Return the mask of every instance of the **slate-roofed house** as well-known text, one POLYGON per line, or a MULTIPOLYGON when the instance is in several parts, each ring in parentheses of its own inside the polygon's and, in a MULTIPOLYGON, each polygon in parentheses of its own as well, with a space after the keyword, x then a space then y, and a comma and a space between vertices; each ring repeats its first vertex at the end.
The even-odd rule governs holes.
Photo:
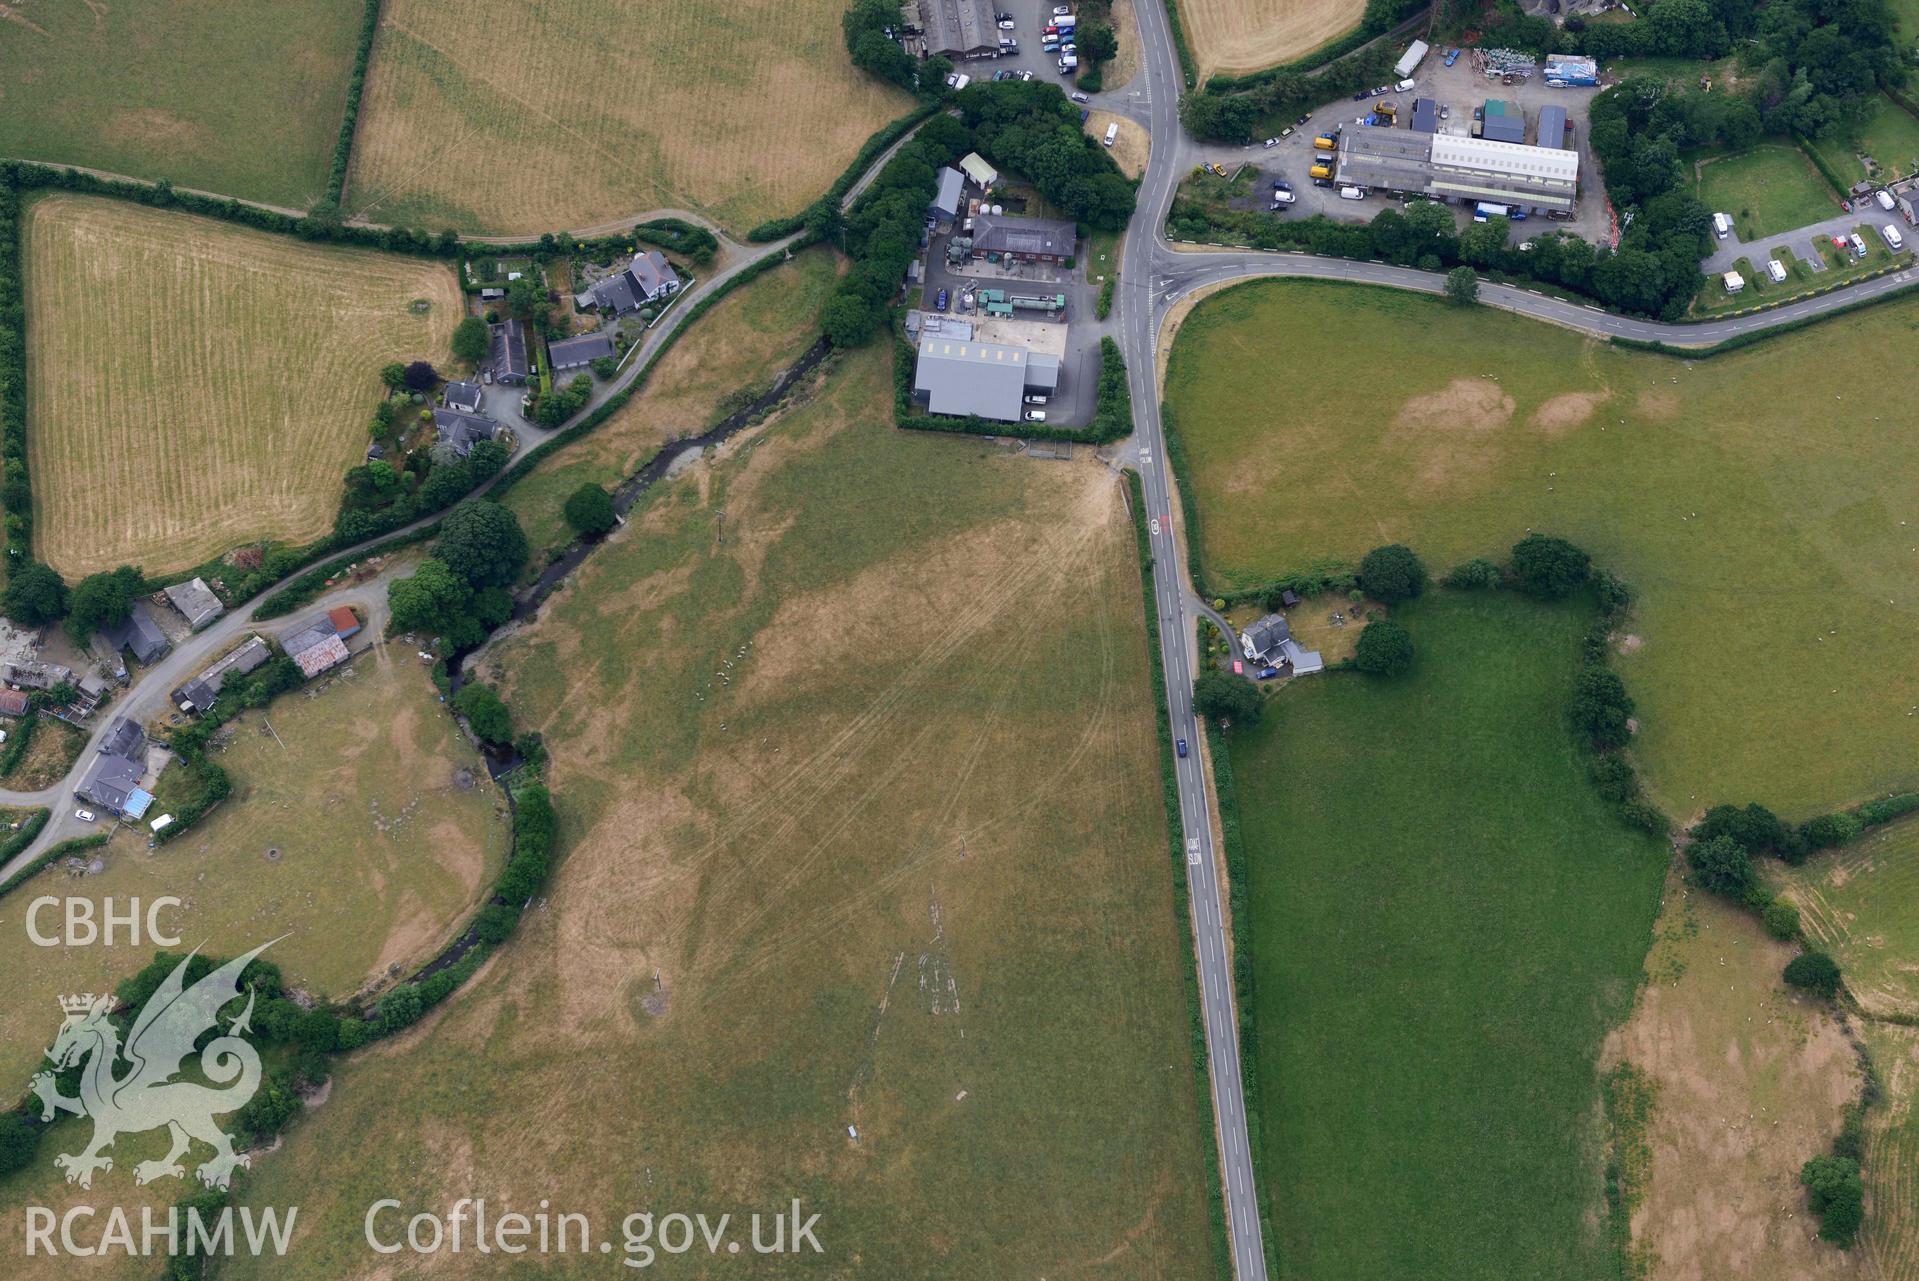
POLYGON ((212 622, 225 612, 225 608, 204 580, 197 577, 186 582, 166 587, 164 591, 168 600, 186 619, 191 629, 196 632, 212 622))
POLYGON ((510 384, 524 384, 532 371, 526 344, 525 329, 520 319, 510 317, 490 327, 491 344, 489 366, 494 378, 500 382, 510 384))
POLYGON ((682 287, 683 283, 666 258, 658 250, 636 255, 627 271, 646 302, 658 301, 676 294, 682 287))
POLYGON ((682 281, 663 254, 656 250, 638 253, 624 270, 610 274, 595 283, 585 292, 575 297, 576 304, 583 308, 597 308, 619 316, 675 294, 684 286, 682 281))
POLYGON ((134 757, 143 751, 145 743, 145 734, 138 723, 125 716, 117 716, 109 724, 101 742, 99 750, 104 753, 129 757, 134 757))
POLYGON ((498 425, 490 418, 441 407, 433 410, 433 418, 438 434, 439 442, 449 445, 463 459, 469 455, 474 445, 484 440, 492 440, 498 425))
POLYGON ((1277 661, 1280 646, 1291 639, 1290 627, 1284 616, 1276 613, 1264 616, 1248 627, 1241 634, 1241 647, 1246 658, 1260 663, 1269 663, 1277 661))
POLYGON ((306 677, 311 678, 347 660, 349 653, 332 619, 325 614, 281 638, 282 649, 294 660, 306 677))
POLYGON ((128 618, 121 623, 101 630, 100 635, 115 656, 122 650, 130 650, 137 661, 143 664, 151 664, 168 652, 171 646, 167 636, 159 627, 145 600, 132 602, 128 618))
POLYGON ((480 384, 455 380, 445 385, 444 402, 447 407, 464 413, 479 413, 483 400, 483 392, 480 384))
POLYGON ((154 799, 138 786, 145 772, 146 735, 138 723, 126 717, 117 717, 109 726, 98 753, 86 771, 74 792, 79 799, 125 817, 139 819, 154 799))
POLYGON ((549 343, 548 351, 551 364, 556 372, 586 368, 595 360, 616 354, 610 335, 601 331, 549 343))
POLYGON ((1077 237, 1076 224, 1064 220, 1010 217, 981 214, 974 219, 972 254, 976 257, 994 254, 1026 261, 1060 263, 1073 256, 1077 237))

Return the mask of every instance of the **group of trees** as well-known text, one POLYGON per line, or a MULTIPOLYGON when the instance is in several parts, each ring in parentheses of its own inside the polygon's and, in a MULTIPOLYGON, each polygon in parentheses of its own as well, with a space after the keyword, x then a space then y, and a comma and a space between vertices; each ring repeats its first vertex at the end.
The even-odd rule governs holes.
MULTIPOLYGON (((1368 595, 1390 606, 1404 603, 1421 595, 1429 582, 1429 574, 1417 555, 1403 544, 1389 544, 1372 549, 1362 559, 1358 575, 1358 587, 1368 595)), ((1357 669, 1372 676, 1394 677, 1410 669, 1415 655, 1411 635, 1400 621, 1389 617, 1372 620, 1360 633, 1353 660, 1357 669)))
POLYGON ((945 77, 952 71, 952 63, 946 57, 933 57, 922 62, 905 52, 896 34, 903 21, 901 7, 892 0, 855 0, 842 19, 842 30, 848 54, 854 66, 868 74, 908 92, 936 95, 945 91, 945 77))
POLYGON ((611 495, 603 486, 589 482, 582 485, 567 498, 563 508, 564 519, 576 533, 589 538, 603 536, 614 528, 618 521, 611 495))
POLYGON ((508 589, 528 561, 530 548, 513 512, 497 503, 476 499, 462 503, 446 516, 431 556, 424 560, 413 575, 395 582, 389 590, 390 633, 414 632, 435 636, 457 650, 471 647, 512 616, 513 601, 508 589))
POLYGON ((90 575, 69 589, 59 572, 39 562, 26 561, 16 566, 0 599, 0 613, 17 624, 33 628, 65 619, 68 632, 76 644, 84 645, 92 632, 125 622, 136 598, 152 589, 139 567, 124 566, 90 575))
POLYGON ((997 166, 1026 177, 1048 203, 1072 219, 1096 230, 1115 231, 1124 229, 1135 207, 1135 185, 1121 174, 1109 151, 1084 132, 1077 109, 1057 85, 1041 81, 1012 80, 971 84, 955 98, 980 153, 997 166))
POLYGON ((544 427, 558 428, 585 407, 592 395, 592 378, 587 373, 576 374, 569 383, 538 396, 533 413, 534 420, 544 427))

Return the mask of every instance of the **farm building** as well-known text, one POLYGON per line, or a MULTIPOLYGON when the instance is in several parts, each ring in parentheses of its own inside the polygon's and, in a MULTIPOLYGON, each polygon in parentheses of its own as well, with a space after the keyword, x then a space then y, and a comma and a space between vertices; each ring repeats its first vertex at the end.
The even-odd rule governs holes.
POLYGON ((1306 650, 1292 637, 1289 624, 1282 614, 1265 615, 1241 634, 1241 648, 1248 660, 1276 667, 1293 675, 1311 674, 1323 670, 1324 662, 1319 652, 1306 650))
POLYGON ((439 442, 450 446, 459 457, 464 458, 469 455, 474 445, 481 441, 493 439, 497 425, 491 418, 438 407, 432 412, 439 442))
POLYGON ((1578 151, 1442 134, 1429 135, 1410 130, 1348 129, 1340 136, 1339 169, 1342 179, 1362 187, 1404 192, 1457 203, 1495 202, 1552 212, 1571 212, 1575 204, 1579 166, 1578 151))
POLYGON ((922 337, 913 388, 930 413, 979 417, 1008 422, 1019 421, 1025 394, 1051 394, 1058 386, 1060 367, 1058 358, 1007 345, 959 341, 941 337, 922 337))
POLYGON ((331 616, 323 615, 281 638, 282 648, 296 663, 306 677, 311 678, 347 660, 349 652, 331 616))
POLYGON ((1076 242, 1076 225, 1070 221, 1033 218, 1015 218, 982 214, 974 219, 972 254, 976 257, 998 256, 1029 262, 1060 263, 1073 256, 1076 242))
POLYGON ((25 715, 29 709, 30 703, 29 696, 23 692, 14 690, 0 690, 0 715, 17 718, 25 715))
POLYGON ((574 370, 589 367, 596 359, 614 357, 615 351, 611 338, 605 332, 596 332, 549 343, 548 352, 552 367, 556 372, 574 370))
POLYGON ((225 607, 204 581, 197 577, 186 582, 166 587, 164 591, 167 599, 186 620, 191 630, 197 632, 212 622, 225 612, 225 607))
POLYGON ((1525 121, 1522 108, 1516 103, 1497 99, 1489 99, 1484 102, 1481 135, 1485 140, 1509 143, 1523 143, 1525 139, 1525 121))
POLYGON ((468 382, 456 381, 447 383, 444 394, 444 403, 448 408, 467 413, 477 413, 481 408, 483 396, 482 388, 479 384, 468 382))
POLYGON ((1568 124, 1567 110, 1558 104, 1548 104, 1540 109, 1537 121, 1537 146, 1544 148, 1565 149, 1569 146, 1567 138, 1568 124))
POLYGON ((939 170, 938 176, 939 182, 937 193, 927 211, 928 217, 949 222, 957 216, 961 205, 965 177, 958 170, 948 166, 939 170))
POLYGON ((268 661, 272 653, 266 642, 258 636, 250 636, 245 641, 173 692, 174 702, 185 712, 204 712, 210 709, 229 676, 249 674, 268 661))
POLYGON ((970 152, 959 161, 959 168, 967 180, 984 190, 990 188, 998 182, 999 175, 992 165, 975 152, 970 152))
POLYGON ((139 786, 145 771, 146 736, 138 723, 120 716, 109 727, 98 753, 74 791, 77 798, 117 815, 137 820, 144 815, 154 798, 139 786))
POLYGON ((328 620, 333 626, 337 635, 344 640, 359 632, 362 627, 359 617, 350 606, 340 606, 329 611, 328 620))
POLYGON ((1412 113, 1409 127, 1414 131, 1430 135, 1436 133, 1438 128, 1437 108, 1433 100, 1421 98, 1414 101, 1412 108, 1412 113))
POLYGON ((29 662, 22 664, 7 663, 0 671, 7 683, 21 689, 46 691, 61 683, 71 683, 74 674, 70 668, 60 664, 29 662))
POLYGON ((489 364, 493 377, 500 382, 510 384, 524 384, 532 371, 526 344, 524 325, 518 319, 509 318, 491 327, 491 346, 489 364))
POLYGON ((656 250, 637 254, 625 269, 609 274, 575 297, 576 305, 585 310, 600 309, 617 316, 626 314, 648 304, 674 295, 681 289, 683 283, 666 258, 656 250))
POLYGON ((157 625, 145 601, 136 601, 132 605, 127 619, 119 624, 101 629, 100 635, 112 653, 117 656, 121 650, 130 650, 136 660, 143 664, 150 664, 169 651, 171 642, 157 625))
POLYGON ((999 47, 995 11, 990 0, 918 0, 926 55, 958 59, 997 54, 999 47))

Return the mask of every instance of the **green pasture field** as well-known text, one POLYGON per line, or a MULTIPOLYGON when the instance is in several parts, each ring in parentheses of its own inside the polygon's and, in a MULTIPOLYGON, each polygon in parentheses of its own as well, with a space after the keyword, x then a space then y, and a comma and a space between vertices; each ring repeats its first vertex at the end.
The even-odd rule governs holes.
POLYGON ((1474 555, 1500 557, 1530 529, 1571 537, 1639 594, 1614 661, 1639 704, 1633 751, 1655 800, 1681 820, 1719 801, 1763 799, 1793 819, 1914 783, 1919 740, 1919 638, 1912 581, 1919 564, 1919 471, 1907 466, 1909 424, 1893 403, 1887 362, 1919 333, 1919 302, 1896 302, 1707 361, 1630 352, 1488 308, 1459 311, 1437 300, 1386 290, 1303 282, 1256 282, 1208 299, 1186 320, 1170 360, 1166 386, 1201 517, 1196 553, 1214 585, 1253 585, 1329 556, 1355 563, 1370 546, 1398 540, 1416 548, 1437 571, 1474 555))
POLYGON ((1740 240, 1750 243, 1828 218, 1841 212, 1827 184, 1795 145, 1768 143, 1737 154, 1702 158, 1697 168, 1696 197, 1710 209, 1726 212, 1733 218, 1740 240))
POLYGON ((346 88, 364 10, 360 0, 313 0, 292 4, 261 0, 192 4, 121 0, 105 3, 60 0, 7 6, 0 41, 0 156, 88 167, 301 209, 322 197, 345 106, 346 88))
POLYGON ((1841 127, 1827 137, 1813 142, 1814 148, 1841 178, 1850 182, 1872 177, 1877 181, 1887 181, 1919 172, 1919 119, 1890 100, 1882 97, 1875 112, 1865 124, 1854 132, 1841 127), (1876 160, 1881 168, 1876 175, 1869 175, 1857 156, 1862 151, 1876 160))
POLYGON ((1418 650, 1412 673, 1388 682, 1341 671, 1292 683, 1272 702, 1259 727, 1232 731, 1231 750, 1248 859, 1262 1167, 1273 1215, 1280 1277, 1611 1278, 1615 1267, 1604 1199, 1597 1057, 1603 1035, 1629 1011, 1657 909, 1667 856, 1659 843, 1625 829, 1592 789, 1564 719, 1588 607, 1544 606, 1504 592, 1468 595, 1447 592, 1400 609, 1418 650))
MULTIPOLYGON (((346 1064, 327 1103, 257 1169, 246 1196, 260 1204, 300 1203, 303 1237, 284 1263, 233 1262, 230 1277, 338 1277, 373 1269, 361 1222, 373 1198, 443 1206, 459 1195, 581 1211, 617 1243, 620 1216, 638 1210, 747 1214, 800 1200, 819 1212, 825 1270, 886 1277, 1210 1276, 1205 1170, 1212 1126, 1195 1088, 1160 780, 1132 528, 1112 473, 1092 462, 1034 465, 986 442, 898 432, 890 423, 891 355, 883 344, 844 355, 814 398, 656 490, 529 626, 488 653, 479 670, 548 743, 562 854, 546 898, 471 986, 401 1044, 346 1064)), ((669 1261, 676 1276, 735 1277, 739 1264, 698 1251, 669 1261)), ((551 1276, 604 1276, 598 1255, 548 1260, 551 1276)), ((466 1255, 461 1276, 517 1276, 515 1261, 466 1255)))

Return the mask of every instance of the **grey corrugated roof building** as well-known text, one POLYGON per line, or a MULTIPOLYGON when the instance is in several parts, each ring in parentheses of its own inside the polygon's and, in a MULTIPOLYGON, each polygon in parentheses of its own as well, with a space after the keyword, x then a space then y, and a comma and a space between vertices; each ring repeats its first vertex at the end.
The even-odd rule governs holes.
POLYGON ((440 442, 451 446, 460 457, 466 457, 476 443, 493 438, 497 425, 492 419, 441 407, 433 410, 433 418, 440 442))
POLYGON ((186 582, 169 586, 164 589, 167 599, 186 619, 191 629, 196 632, 218 618, 226 609, 204 581, 197 577, 186 582))
POLYGON ((1537 121, 1537 145, 1541 147, 1563 149, 1567 147, 1566 134, 1568 117, 1566 108, 1555 103, 1541 107, 1537 121))
POLYGON ((961 204, 964 181, 964 176, 955 168, 949 166, 941 168, 938 174, 939 184, 936 196, 928 210, 929 216, 951 220, 957 216, 961 204))
POLYGON ((927 54, 961 58, 998 52, 998 30, 991 0, 918 0, 927 54))
POLYGON ((1413 104, 1410 128, 1414 131, 1427 134, 1437 133, 1438 125, 1437 110, 1434 101, 1430 99, 1416 99, 1413 104))
POLYGON ((250 636, 245 641, 212 664, 198 675, 174 691, 174 700, 183 710, 204 712, 212 706, 228 677, 249 674, 265 663, 271 656, 270 647, 259 636, 250 636))
POLYGON ((122 649, 131 650, 136 660, 149 665, 170 650, 170 642, 154 620, 145 601, 136 601, 132 605, 127 619, 121 623, 101 630, 100 635, 116 656, 122 649))
POLYGON ((578 369, 588 366, 596 359, 614 356, 615 349, 609 336, 603 332, 595 332, 549 343, 548 352, 552 368, 557 371, 578 369))
POLYGON ((1034 218, 1019 218, 981 214, 974 219, 973 252, 975 256, 996 253, 1031 259, 1065 260, 1073 255, 1077 237, 1076 225, 1069 221, 1034 218))
POLYGON ((1525 139, 1525 122, 1523 110, 1517 103, 1490 98, 1484 104, 1481 137, 1491 141, 1513 143, 1523 143, 1525 139))
POLYGON ((509 318, 491 327, 490 367, 496 380, 511 384, 524 383, 531 372, 530 359, 526 347, 524 326, 517 318, 509 318))
POLYGON ((920 340, 914 387, 916 397, 925 402, 930 413, 1012 422, 1020 420, 1023 397, 1028 392, 1051 392, 1057 385, 1060 365, 1056 358, 1036 356, 1019 347, 930 336, 920 340))
POLYGON ((331 618, 323 614, 281 638, 282 649, 301 669, 304 675, 310 678, 346 660, 349 653, 331 618))

